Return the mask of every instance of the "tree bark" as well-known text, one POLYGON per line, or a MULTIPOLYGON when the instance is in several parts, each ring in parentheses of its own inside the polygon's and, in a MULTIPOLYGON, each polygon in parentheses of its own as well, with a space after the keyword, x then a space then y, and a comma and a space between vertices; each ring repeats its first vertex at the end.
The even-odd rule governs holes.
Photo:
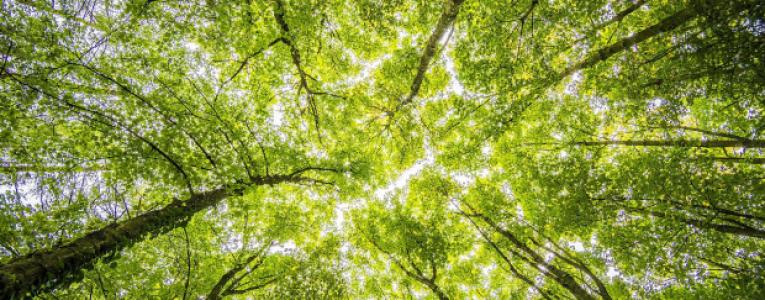
POLYGON ((649 39, 664 32, 670 31, 698 16, 700 8, 699 1, 693 1, 688 7, 681 10, 660 21, 660 22, 641 31, 632 36, 624 38, 610 45, 596 51, 581 61, 571 66, 558 74, 558 78, 561 79, 573 73, 582 69, 588 68, 598 63, 606 60, 610 57, 631 47, 639 43, 649 39))
POLYGON ((476 229, 482 237, 500 257, 507 265, 509 269, 513 275, 521 280, 525 283, 537 290, 543 298, 549 300, 553 300, 541 287, 537 286, 532 279, 528 277, 520 273, 520 272, 512 263, 509 258, 499 247, 480 227, 471 217, 466 214, 467 213, 462 212, 462 215, 466 217, 468 220, 476 229))
POLYGON ((438 42, 442 39, 448 28, 453 23, 457 16, 460 8, 465 0, 446 0, 446 6, 434 30, 428 40, 426 46, 420 59, 416 75, 411 86, 409 95, 401 101, 398 107, 402 107, 412 102, 419 92, 422 83, 431 61, 436 53, 438 42))
POLYGON ((233 279, 239 271, 240 271, 253 259, 257 256, 251 256, 246 262, 246 264, 238 265, 226 272, 219 280, 216 284, 211 290, 206 299, 209 300, 216 300, 220 299, 225 287, 231 279, 233 279))
POLYGON ((582 141, 572 143, 575 145, 591 146, 606 145, 638 146, 649 147, 675 147, 698 148, 720 148, 735 147, 758 148, 765 148, 765 140, 613 140, 611 141, 582 141))
POLYGON ((449 298, 446 294, 435 282, 431 281, 421 281, 430 288, 433 293, 437 296, 439 300, 449 300, 449 298))
POLYGON ((726 138, 736 140, 742 140, 744 141, 749 140, 748 138, 730 133, 720 132, 699 128, 687 126, 645 126, 645 128, 656 130, 663 130, 668 131, 671 129, 687 131, 702 133, 711 136, 715 136, 721 138, 726 138))
POLYGON ((598 289, 598 292, 604 300, 612 300, 603 281, 597 276, 594 273, 583 261, 570 254, 566 250, 551 239, 544 237, 559 251, 557 251, 546 246, 537 241, 532 239, 532 243, 546 250, 551 253, 556 257, 587 275, 594 282, 598 289))
POLYGON ((221 297, 224 292, 226 285, 242 270, 250 263, 260 255, 256 254, 251 256, 242 264, 236 266, 225 273, 219 280, 208 295, 206 300, 216 300, 221 299, 221 297))
POLYGON ((9 299, 26 297, 28 292, 32 292, 38 289, 53 288, 71 280, 72 275, 90 265, 100 257, 131 245, 141 240, 148 234, 158 234, 165 233, 180 225, 185 224, 196 212, 209 207, 219 202, 226 197, 227 192, 224 188, 195 195, 184 201, 177 199, 161 209, 145 213, 132 219, 112 224, 74 240, 64 245, 25 255, 0 266, 0 298, 9 299))
POLYGON ((621 11, 614 17, 598 25, 591 29, 591 32, 594 32, 606 27, 614 23, 620 22, 626 17, 638 9, 645 4, 646 0, 638 0, 638 1, 625 9, 621 11))
POLYGON ((716 161, 727 162, 737 163, 754 164, 765 164, 765 158, 757 157, 713 157, 709 159, 711 159, 716 161))
MULTIPOLYGON (((74 281, 81 270, 90 266, 101 257, 120 250, 142 240, 149 235, 163 234, 177 227, 185 225, 194 214, 217 204, 228 196, 241 193, 241 189, 232 189, 220 188, 218 189, 193 195, 185 200, 176 199, 166 206, 118 223, 113 223, 63 245, 28 254, 17 258, 0 266, 0 298, 5 299, 25 298, 28 294, 41 290, 47 290, 74 281)), ((301 180, 296 174, 287 175, 253 178, 252 185, 268 185, 301 180)))
POLYGON ((754 238, 765 239, 765 231, 747 226, 748 227, 734 226, 714 223, 707 221, 692 218, 673 216, 669 216, 666 214, 661 212, 644 210, 633 210, 632 211, 642 212, 656 217, 665 218, 676 219, 686 224, 700 228, 709 229, 723 233, 731 234, 741 236, 745 236, 754 238))
POLYGON ((27 173, 64 173, 71 172, 75 173, 80 172, 88 172, 107 171, 107 169, 99 166, 95 167, 69 167, 54 165, 44 165, 40 166, 31 164, 23 164, 0 162, 0 174, 27 173))
POLYGON ((435 282, 437 277, 436 270, 435 266, 431 266, 432 270, 432 273, 430 277, 425 276, 421 271, 413 262, 409 261, 415 271, 410 270, 390 253, 386 251, 381 247, 372 239, 367 239, 371 244, 381 252, 387 255, 393 262, 397 266, 409 277, 421 283, 427 287, 435 294, 438 299, 443 300, 449 300, 449 298, 446 294, 435 282))
MULTIPOLYGON (((271 246, 270 245, 265 246, 255 253, 249 256, 241 263, 237 264, 223 275, 211 290, 207 297, 207 300, 216 300, 220 299, 224 296, 230 294, 239 282, 252 271, 258 269, 264 261, 263 254, 271 246), (255 259, 259 259, 259 261, 251 267, 242 275, 237 278, 237 274, 249 266, 255 259)), ((270 283, 272 281, 268 281, 265 283, 254 287, 262 287, 270 283)))
POLYGON ((498 225, 492 220, 484 215, 480 214, 479 217, 503 236, 519 249, 528 255, 536 265, 544 267, 549 273, 550 277, 573 294, 575 298, 582 300, 594 300, 595 298, 578 284, 572 275, 546 262, 544 258, 530 248, 511 233, 498 225))

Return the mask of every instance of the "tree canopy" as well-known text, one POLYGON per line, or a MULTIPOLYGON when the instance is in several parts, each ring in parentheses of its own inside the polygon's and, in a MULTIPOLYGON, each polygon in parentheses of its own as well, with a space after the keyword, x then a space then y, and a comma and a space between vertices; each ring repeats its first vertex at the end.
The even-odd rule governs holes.
POLYGON ((7 0, 0 2, 0 299, 393 299, 763 299, 765 291, 765 3, 757 0, 490 0, 245 0, 235 1, 97 0, 58 1, 7 0))

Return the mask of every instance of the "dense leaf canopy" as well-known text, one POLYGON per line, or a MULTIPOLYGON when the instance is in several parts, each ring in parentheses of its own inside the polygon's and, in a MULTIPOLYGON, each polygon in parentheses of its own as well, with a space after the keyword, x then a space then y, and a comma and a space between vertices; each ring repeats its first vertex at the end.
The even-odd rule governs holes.
POLYGON ((228 1, 114 0, 0 1, 0 298, 79 299, 613 299, 639 298, 676 299, 764 298, 765 291, 765 3, 758 0, 250 0, 228 1))

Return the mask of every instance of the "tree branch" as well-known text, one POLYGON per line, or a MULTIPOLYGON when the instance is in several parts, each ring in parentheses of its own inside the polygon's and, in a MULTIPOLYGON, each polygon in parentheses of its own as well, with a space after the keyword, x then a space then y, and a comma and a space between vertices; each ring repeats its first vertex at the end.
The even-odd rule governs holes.
POLYGON ((437 24, 429 38, 426 44, 419 62, 416 75, 411 85, 409 94, 405 98, 400 101, 395 110, 395 112, 412 102, 419 92, 426 73, 433 58, 435 56, 438 43, 446 32, 448 27, 453 24, 459 12, 460 8, 464 1, 465 0, 445 0, 445 8, 437 24))

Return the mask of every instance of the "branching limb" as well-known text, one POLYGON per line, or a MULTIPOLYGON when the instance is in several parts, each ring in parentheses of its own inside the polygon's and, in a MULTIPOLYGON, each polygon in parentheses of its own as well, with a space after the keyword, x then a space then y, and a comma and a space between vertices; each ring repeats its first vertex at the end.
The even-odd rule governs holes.
POLYGON ((644 5, 647 2, 644 0, 639 0, 634 3, 628 7, 618 13, 612 18, 594 26, 589 30, 587 34, 581 38, 577 39, 574 43, 579 43, 587 39, 590 35, 594 34, 598 31, 614 23, 620 22, 629 15, 644 5))
POLYGON ((317 82, 316 78, 307 73, 305 70, 299 49, 295 46, 290 27, 285 18, 286 9, 282 0, 273 0, 276 6, 273 10, 273 14, 279 26, 283 36, 271 43, 281 42, 289 48, 292 61, 298 72, 299 79, 298 94, 302 91, 305 91, 307 95, 308 109, 312 116, 318 139, 321 141, 320 122, 320 118, 315 97, 320 95, 324 95, 344 99, 345 97, 338 95, 313 89, 309 83, 309 79, 317 82))

